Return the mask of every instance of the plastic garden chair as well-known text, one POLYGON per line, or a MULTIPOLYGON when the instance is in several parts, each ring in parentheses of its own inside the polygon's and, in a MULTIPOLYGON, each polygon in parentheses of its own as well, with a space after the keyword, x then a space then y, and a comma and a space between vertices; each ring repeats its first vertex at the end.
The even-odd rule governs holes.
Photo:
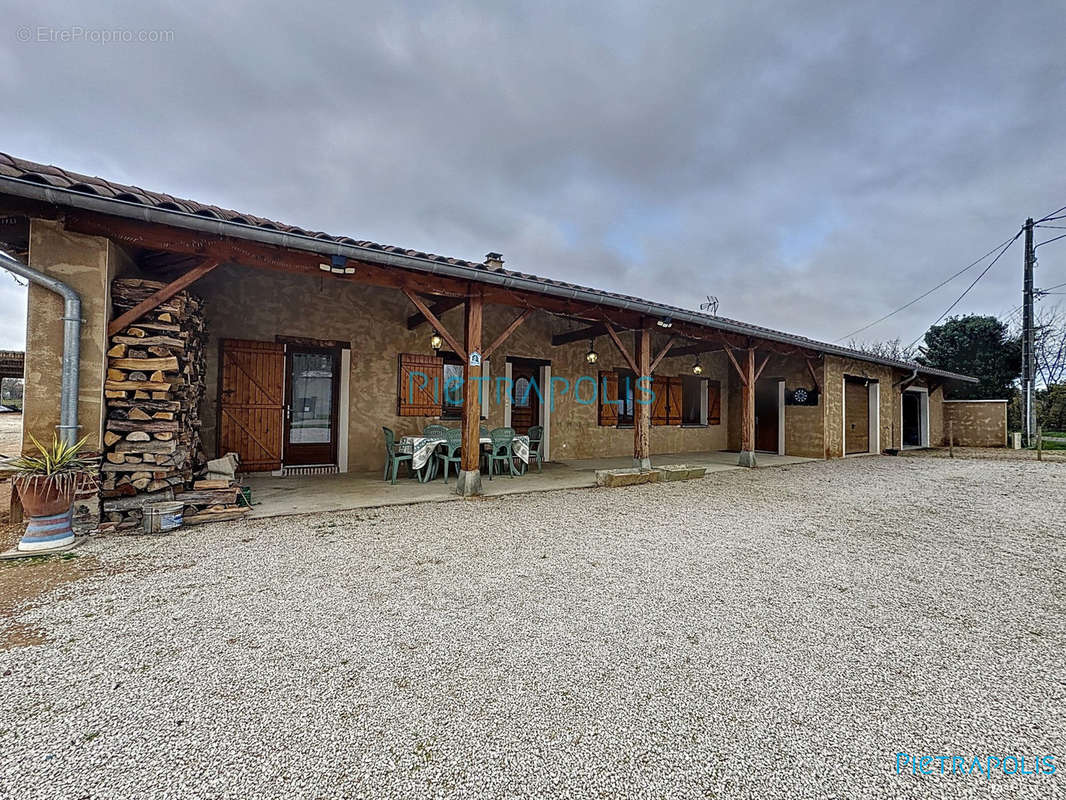
POLYGON ((423 435, 428 438, 443 438, 448 430, 446 426, 438 424, 432 424, 425 426, 423 431, 423 435))
POLYGON ((462 432, 458 429, 450 430, 445 433, 445 441, 436 455, 439 463, 443 465, 444 473, 444 483, 447 483, 450 464, 454 464, 457 476, 460 470, 461 458, 460 450, 462 443, 462 432))
POLYGON ((515 434, 514 428, 498 428, 491 431, 490 436, 491 441, 489 453, 489 479, 492 479, 497 470, 497 466, 506 463, 511 477, 517 476, 513 462, 512 446, 515 434))
MULTIPOLYGON (((542 472, 543 427, 538 425, 532 426, 528 429, 529 445, 529 457, 531 461, 535 458, 537 465, 538 472, 542 472)), ((524 472, 527 465, 522 463, 522 471, 524 472)))
POLYGON ((409 470, 414 478, 414 473, 412 461, 413 457, 411 454, 397 454, 395 451, 396 443, 396 439, 394 431, 387 427, 383 427, 386 455, 385 469, 383 480, 389 480, 391 475, 391 484, 395 484, 400 464, 407 461, 409 470))

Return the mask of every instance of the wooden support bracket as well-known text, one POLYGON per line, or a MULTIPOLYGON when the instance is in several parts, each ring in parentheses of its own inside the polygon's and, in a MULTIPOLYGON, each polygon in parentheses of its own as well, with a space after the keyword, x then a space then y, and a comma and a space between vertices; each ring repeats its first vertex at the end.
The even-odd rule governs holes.
POLYGON ((455 353, 460 356, 464 363, 468 360, 468 356, 464 348, 459 344, 457 339, 447 330, 436 316, 422 300, 415 293, 410 290, 405 288, 403 292, 422 314, 435 328, 445 340, 452 348, 455 353))
POLYGON ((677 337, 676 335, 671 335, 667 343, 657 356, 653 359, 650 365, 650 374, 653 374, 655 369, 662 360, 668 353, 677 337))
POLYGON ((533 313, 533 309, 527 309, 518 316, 484 351, 482 355, 483 359, 488 358, 499 346, 503 344, 516 329, 533 313))
POLYGON ((640 370, 634 358, 624 346, 617 332, 609 322, 604 322, 606 331, 616 346, 631 370, 639 377, 641 377, 640 370))
POLYGON ((221 263, 210 259, 195 267, 166 285, 139 303, 110 322, 108 326, 108 335, 112 336, 121 331, 139 319, 144 315, 160 305, 217 267, 221 263))
POLYGON ((738 362, 732 353, 732 348, 728 347, 725 347, 725 352, 733 365, 739 377, 742 384, 746 386, 748 383, 746 372, 742 369, 738 362))

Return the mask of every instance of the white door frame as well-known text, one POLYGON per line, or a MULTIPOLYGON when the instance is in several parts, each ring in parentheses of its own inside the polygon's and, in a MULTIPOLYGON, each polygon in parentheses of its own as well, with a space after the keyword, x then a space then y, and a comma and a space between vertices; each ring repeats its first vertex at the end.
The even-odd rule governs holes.
POLYGON ((778 382, 778 455, 785 456, 785 379, 781 378, 778 382))
POLYGON ((842 453, 845 457, 853 455, 880 454, 880 382, 876 379, 855 375, 843 375, 841 385, 842 417, 841 421, 842 445, 842 453), (846 385, 848 378, 865 380, 868 394, 868 452, 847 454, 847 414, 846 385))
MULTIPOLYGON (((551 365, 542 365, 538 371, 540 409, 538 422, 543 429, 542 450, 542 459, 546 462, 550 460, 550 437, 551 417, 550 398, 545 400, 545 391, 550 392, 551 380, 551 365)), ((504 401, 503 427, 511 427, 512 411, 511 398, 513 383, 512 363, 509 358, 505 362, 505 384, 506 390, 504 401)))
POLYGON ((929 395, 928 389, 923 387, 907 387, 904 392, 911 392, 919 394, 920 436, 920 445, 905 445, 903 441, 903 391, 900 395, 900 417, 901 449, 911 449, 928 448, 930 444, 929 395))

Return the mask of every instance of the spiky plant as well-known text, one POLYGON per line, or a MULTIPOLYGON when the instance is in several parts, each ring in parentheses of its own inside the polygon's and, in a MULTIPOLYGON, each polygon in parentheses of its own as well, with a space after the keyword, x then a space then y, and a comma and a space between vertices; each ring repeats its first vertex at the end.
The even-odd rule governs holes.
POLYGON ((29 438, 38 451, 38 455, 23 455, 9 462, 15 470, 13 482, 17 486, 25 484, 35 478, 43 478, 62 492, 75 489, 79 478, 91 474, 93 462, 80 456, 79 452, 84 445, 88 436, 73 444, 62 441, 53 433, 51 445, 45 446, 30 433, 29 438))

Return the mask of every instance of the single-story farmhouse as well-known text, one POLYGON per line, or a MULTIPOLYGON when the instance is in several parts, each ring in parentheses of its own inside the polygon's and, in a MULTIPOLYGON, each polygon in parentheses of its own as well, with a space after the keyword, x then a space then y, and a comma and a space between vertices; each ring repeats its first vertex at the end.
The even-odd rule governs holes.
MULTIPOLYGON (((737 321, 510 269, 496 252, 474 262, 318 232, 0 154, 0 242, 32 270, 65 284, 80 300, 75 402, 63 404, 64 327, 71 325, 60 293, 35 281, 29 288, 24 432, 42 437, 75 425, 94 451, 149 455, 138 490, 188 478, 166 461, 181 442, 202 458, 236 451, 246 472, 381 471, 384 461, 383 426, 402 436, 441 421, 463 430, 460 493, 479 492, 478 429, 542 430, 545 461, 632 456, 636 466, 647 466, 653 454, 734 451, 741 465, 754 465, 759 452, 830 459, 940 443, 943 437, 943 386, 969 378, 737 321), (125 442, 132 418, 150 418, 151 441, 125 442), (191 422, 186 431, 176 418, 184 413, 191 422)), ((127 458, 117 455, 109 463, 119 484, 129 481, 127 458)))

